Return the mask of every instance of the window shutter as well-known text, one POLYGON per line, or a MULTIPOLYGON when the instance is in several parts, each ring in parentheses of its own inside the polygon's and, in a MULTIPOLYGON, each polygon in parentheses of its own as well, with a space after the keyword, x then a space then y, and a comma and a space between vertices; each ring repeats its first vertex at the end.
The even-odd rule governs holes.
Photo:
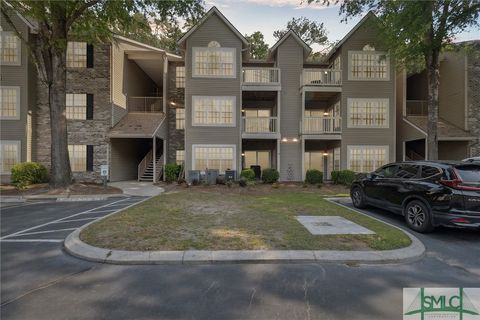
POLYGON ((94 95, 92 94, 87 94, 86 101, 87 99, 86 118, 88 120, 93 120, 94 99, 94 95))
POLYGON ((94 59, 93 46, 92 44, 91 44, 87 44, 87 68, 93 68, 94 66, 93 57, 94 59))
POLYGON ((87 145, 87 153, 86 166, 87 171, 92 172, 93 170, 93 145, 87 145))

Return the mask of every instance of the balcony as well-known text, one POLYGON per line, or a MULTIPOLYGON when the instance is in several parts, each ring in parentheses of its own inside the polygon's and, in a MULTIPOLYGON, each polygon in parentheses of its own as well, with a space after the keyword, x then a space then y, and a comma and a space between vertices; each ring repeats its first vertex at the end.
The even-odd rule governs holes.
POLYGON ((147 97, 133 96, 129 96, 127 100, 127 108, 128 112, 134 112, 149 113, 154 112, 156 113, 163 112, 163 97, 147 97))
POLYGON ((328 90, 341 91, 342 80, 341 77, 341 70, 337 69, 303 69, 300 82, 302 86, 306 86, 320 88, 328 88, 328 90))
POLYGON ((337 134, 341 133, 341 117, 323 117, 317 116, 319 117, 304 117, 303 128, 302 134, 337 134))
POLYGON ((272 138, 278 135, 277 117, 242 117, 242 136, 245 138, 261 138, 262 136, 266 138, 272 138))
POLYGON ((406 103, 406 116, 426 116, 428 113, 428 105, 426 100, 407 100, 406 103))
POLYGON ((281 74, 279 68, 250 67, 243 67, 242 70, 242 86, 244 90, 279 90, 281 83, 281 74))

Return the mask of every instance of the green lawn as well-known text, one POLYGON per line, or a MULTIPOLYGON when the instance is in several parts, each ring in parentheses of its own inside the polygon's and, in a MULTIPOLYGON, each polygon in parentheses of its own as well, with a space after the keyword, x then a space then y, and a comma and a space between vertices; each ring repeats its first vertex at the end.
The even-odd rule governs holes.
POLYGON ((386 250, 409 246, 410 240, 403 232, 360 214, 324 200, 321 195, 321 190, 302 190, 298 188, 265 191, 252 188, 221 188, 194 187, 162 194, 125 211, 93 224, 81 233, 81 239, 94 246, 112 249, 133 250, 185 250, 189 249, 204 250, 276 249, 307 250, 386 250), (295 219, 295 215, 323 215, 344 217, 374 231, 376 235, 351 235, 317 236, 312 235, 295 219))

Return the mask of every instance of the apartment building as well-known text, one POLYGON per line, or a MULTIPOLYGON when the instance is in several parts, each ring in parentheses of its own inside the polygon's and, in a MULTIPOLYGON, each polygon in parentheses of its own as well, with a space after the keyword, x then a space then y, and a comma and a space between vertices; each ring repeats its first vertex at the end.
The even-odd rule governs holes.
MULTIPOLYGON (((461 50, 445 52, 441 55, 440 68, 441 77, 439 90, 438 155, 440 159, 460 160, 470 156, 480 156, 480 42, 472 42, 473 50, 461 50)), ((414 74, 409 74, 400 71, 397 75, 397 121, 397 161, 428 159, 427 140, 427 106, 428 92, 426 71, 414 74)))
MULTIPOLYGON (((247 40, 214 6, 179 42, 182 53, 178 55, 123 37, 115 37, 112 43, 94 46, 81 41, 70 41, 67 51, 67 108, 69 152, 74 179, 85 181, 100 181, 100 165, 110 165, 109 181, 130 180, 159 180, 163 164, 175 162, 184 164, 186 175, 192 170, 218 169, 222 175, 228 168, 237 172, 252 165, 278 169, 282 181, 302 181, 308 168, 320 169, 328 179, 332 170, 349 169, 359 172, 369 171, 398 158, 401 153, 404 139, 396 137, 397 126, 403 126, 405 117, 398 113, 399 106, 406 104, 406 81, 395 73, 394 62, 377 42, 376 33, 369 22, 375 16, 368 14, 330 52, 326 63, 313 63, 306 60, 312 49, 290 30, 270 49, 268 59, 260 61, 249 59, 247 40)), ((37 78, 28 58, 25 46, 2 20, 1 143, 2 182, 9 181, 9 170, 15 163, 32 160, 50 166, 50 127, 45 86, 37 78)), ((35 25, 22 17, 15 16, 15 22, 26 36, 35 36, 35 25)))

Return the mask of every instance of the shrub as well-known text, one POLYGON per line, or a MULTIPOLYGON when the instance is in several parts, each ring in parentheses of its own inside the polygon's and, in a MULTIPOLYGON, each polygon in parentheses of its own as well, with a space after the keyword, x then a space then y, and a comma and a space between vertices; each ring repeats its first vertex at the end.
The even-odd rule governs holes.
POLYGON ((310 184, 319 184, 323 182, 323 173, 316 169, 308 169, 306 173, 306 177, 305 181, 310 184))
POLYGON ((271 168, 267 168, 267 169, 262 170, 262 180, 263 182, 268 184, 272 184, 278 181, 279 177, 279 172, 275 169, 271 168))
POLYGON ((231 180, 227 180, 226 183, 225 183, 228 188, 231 188, 233 185, 233 181, 231 180))
POLYGON ((246 180, 251 181, 255 180, 255 172, 251 169, 245 169, 241 171, 240 178, 244 178, 246 180))
POLYGON ((240 178, 239 182, 239 186, 242 187, 246 187, 247 185, 248 180, 247 179, 242 177, 243 178, 240 178))
POLYGON ((11 180, 12 184, 18 188, 22 189, 31 184, 43 183, 48 181, 48 172, 45 166, 41 164, 34 162, 23 162, 15 165, 11 170, 11 180))
POLYGON ((165 181, 168 182, 172 182, 177 180, 180 173, 181 167, 181 166, 175 163, 170 163, 165 165, 165 172, 164 170, 165 176, 165 181))
POLYGON ((350 170, 342 170, 338 171, 332 171, 331 177, 334 184, 342 184, 348 186, 350 186, 353 181, 355 180, 356 174, 356 173, 350 170))

